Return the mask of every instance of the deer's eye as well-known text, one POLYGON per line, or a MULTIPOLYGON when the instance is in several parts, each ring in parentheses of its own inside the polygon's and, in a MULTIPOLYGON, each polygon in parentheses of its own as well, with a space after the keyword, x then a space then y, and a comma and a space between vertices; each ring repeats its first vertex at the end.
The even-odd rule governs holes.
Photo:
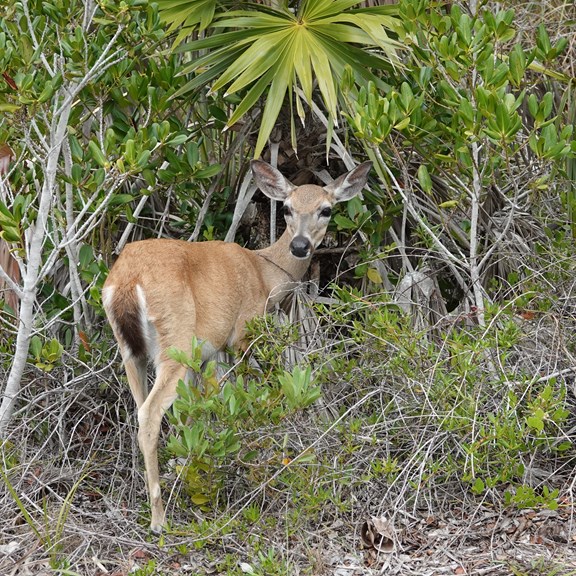
POLYGON ((320 216, 325 218, 329 218, 331 215, 332 210, 331 207, 324 207, 320 212, 320 216))
POLYGON ((290 207, 287 205, 283 205, 282 210, 283 214, 285 217, 289 217, 292 215, 292 211, 290 207))

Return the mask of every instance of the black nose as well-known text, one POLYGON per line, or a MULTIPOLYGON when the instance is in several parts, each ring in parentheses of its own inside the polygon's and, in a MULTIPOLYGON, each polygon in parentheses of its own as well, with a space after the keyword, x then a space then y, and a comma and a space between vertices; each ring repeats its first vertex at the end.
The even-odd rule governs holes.
POLYGON ((290 250, 293 256, 297 258, 307 258, 310 254, 312 246, 310 241, 306 238, 302 236, 297 236, 292 239, 290 246, 290 250))

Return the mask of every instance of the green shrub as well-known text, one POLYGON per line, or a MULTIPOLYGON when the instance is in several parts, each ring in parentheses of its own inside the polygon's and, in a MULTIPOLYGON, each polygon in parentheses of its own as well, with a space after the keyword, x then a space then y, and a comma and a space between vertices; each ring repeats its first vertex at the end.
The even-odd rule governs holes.
MULTIPOLYGON (((179 397, 173 405, 171 420, 175 430, 167 446, 168 451, 185 462, 178 466, 188 493, 195 504, 204 505, 210 502, 215 503, 217 494, 224 484, 228 473, 226 467, 237 454, 238 462, 249 462, 258 458, 259 452, 268 447, 266 440, 258 437, 258 431, 267 426, 273 427, 292 414, 309 406, 320 396, 320 390, 313 380, 310 366, 302 369, 296 365, 291 371, 284 370, 277 362, 273 371, 268 373, 265 378, 249 375, 245 378, 240 372, 235 378, 225 377, 222 383, 217 376, 217 363, 213 361, 203 364, 201 358, 201 344, 194 338, 191 355, 173 349, 171 355, 189 369, 192 374, 190 382, 179 381, 178 390, 179 397)), ((282 465, 283 457, 277 457, 277 463, 282 465)))

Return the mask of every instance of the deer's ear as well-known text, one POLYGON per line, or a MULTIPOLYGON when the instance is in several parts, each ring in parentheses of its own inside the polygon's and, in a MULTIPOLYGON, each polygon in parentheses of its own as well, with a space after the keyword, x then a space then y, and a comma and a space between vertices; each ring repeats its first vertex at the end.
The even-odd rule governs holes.
POLYGON ((366 184, 369 173, 372 167, 372 162, 368 161, 361 164, 349 172, 341 176, 330 184, 323 188, 334 197, 335 202, 340 202, 348 200, 360 193, 366 184))
POLYGON ((264 161, 260 160, 251 160, 251 166, 252 172, 256 183, 261 191, 271 199, 283 202, 294 189, 294 185, 283 176, 280 171, 264 161))

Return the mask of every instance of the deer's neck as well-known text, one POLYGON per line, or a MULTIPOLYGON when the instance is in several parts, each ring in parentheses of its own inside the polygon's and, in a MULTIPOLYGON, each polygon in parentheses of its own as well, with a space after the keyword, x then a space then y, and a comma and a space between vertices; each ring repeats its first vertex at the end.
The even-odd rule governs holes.
POLYGON ((262 262, 262 276, 270 295, 270 305, 274 304, 282 300, 288 293, 296 288, 297 284, 302 278, 306 272, 310 264, 311 256, 305 259, 299 259, 293 256, 289 247, 291 240, 291 236, 286 230, 276 242, 267 248, 255 251, 255 253, 262 262))

